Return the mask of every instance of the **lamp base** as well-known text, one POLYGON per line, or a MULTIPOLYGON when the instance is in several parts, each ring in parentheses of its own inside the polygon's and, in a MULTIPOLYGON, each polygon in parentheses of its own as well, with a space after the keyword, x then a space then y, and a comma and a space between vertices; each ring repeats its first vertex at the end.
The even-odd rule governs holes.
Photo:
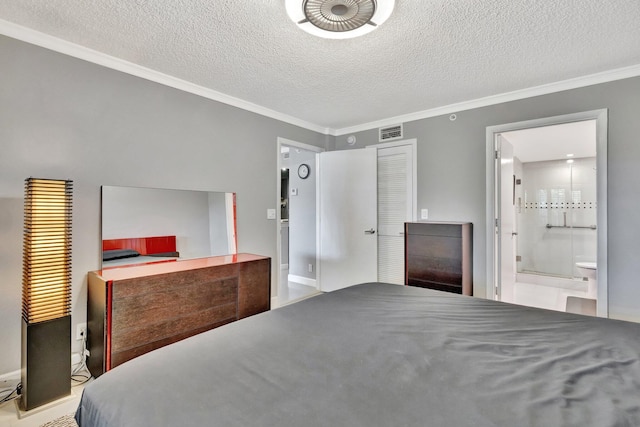
POLYGON ((56 319, 29 325, 23 318, 22 323, 22 367, 21 371, 22 391, 19 408, 23 411, 27 411, 71 394, 71 315, 56 319))

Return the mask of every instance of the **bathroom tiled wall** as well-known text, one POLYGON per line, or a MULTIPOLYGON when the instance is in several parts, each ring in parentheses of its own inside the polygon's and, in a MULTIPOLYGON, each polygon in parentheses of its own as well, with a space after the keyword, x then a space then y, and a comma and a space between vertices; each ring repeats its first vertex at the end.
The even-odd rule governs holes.
POLYGON ((596 261, 597 247, 597 234, 595 229, 587 228, 574 228, 596 226, 596 158, 580 158, 570 164, 565 160, 524 163, 521 169, 516 167, 516 178, 521 180, 521 184, 516 186, 516 217, 518 236, 517 251, 521 261, 517 262, 518 272, 535 272, 567 277, 575 277, 580 275, 575 268, 575 262, 586 261, 596 261), (556 227, 565 225, 569 228, 556 227), (547 225, 555 226, 548 229, 547 225), (517 176, 520 169, 521 176, 517 176))

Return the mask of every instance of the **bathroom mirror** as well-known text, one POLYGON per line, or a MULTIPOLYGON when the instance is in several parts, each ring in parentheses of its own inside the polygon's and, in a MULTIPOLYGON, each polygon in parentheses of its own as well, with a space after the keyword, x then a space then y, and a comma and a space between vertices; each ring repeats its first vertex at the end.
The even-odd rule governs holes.
POLYGON ((102 269, 107 268, 150 263, 176 261, 237 253, 237 243, 235 213, 235 193, 132 187, 102 186, 102 269))

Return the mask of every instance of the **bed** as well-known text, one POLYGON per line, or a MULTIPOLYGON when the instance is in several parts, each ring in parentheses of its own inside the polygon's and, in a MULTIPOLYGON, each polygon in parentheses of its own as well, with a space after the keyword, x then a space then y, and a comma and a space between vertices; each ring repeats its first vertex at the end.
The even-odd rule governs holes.
POLYGON ((144 264, 174 261, 179 260, 179 253, 176 249, 176 236, 155 236, 151 237, 122 238, 118 239, 107 239, 102 241, 102 268, 112 268, 135 264, 144 264))
POLYGON ((632 323, 524 307, 433 290, 376 283, 368 283, 325 294, 223 326, 138 357, 113 369, 86 386, 75 416, 80 427, 127 426, 451 426, 640 426, 640 325, 632 323))

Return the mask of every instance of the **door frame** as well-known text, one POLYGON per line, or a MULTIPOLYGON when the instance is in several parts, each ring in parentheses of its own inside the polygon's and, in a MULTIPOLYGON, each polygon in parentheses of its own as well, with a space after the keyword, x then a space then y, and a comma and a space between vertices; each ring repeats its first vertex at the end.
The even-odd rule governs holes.
POLYGON ((498 199, 496 189, 498 168, 496 160, 495 138, 498 133, 596 119, 596 133, 597 201, 597 279, 598 283, 597 296, 597 317, 608 317, 608 313, 607 220, 607 183, 608 109, 600 109, 557 116, 498 125, 486 127, 486 280, 486 299, 496 299, 496 289, 498 285, 500 266, 500 246, 495 237, 500 235, 500 226, 496 203, 498 199))
MULTIPOLYGON (((276 242, 276 256, 277 280, 275 288, 275 294, 270 295, 272 298, 278 296, 281 283, 281 260, 282 240, 281 235, 282 231, 281 214, 281 209, 279 208, 281 201, 281 176, 282 160, 281 150, 282 146, 288 146, 293 148, 297 148, 316 153, 324 152, 326 150, 320 147, 287 139, 281 137, 277 137, 276 150, 276 155, 277 159, 276 164, 276 221, 277 225, 276 242)), ((318 237, 316 231, 316 268, 319 262, 318 237)), ((316 269, 316 289, 318 289, 320 281, 320 272, 318 267, 316 269)), ((317 173, 318 170, 318 159, 316 155, 314 169, 317 173)), ((318 189, 318 180, 316 180, 316 193, 318 189)), ((316 214, 318 210, 317 201, 316 202, 316 214)))

